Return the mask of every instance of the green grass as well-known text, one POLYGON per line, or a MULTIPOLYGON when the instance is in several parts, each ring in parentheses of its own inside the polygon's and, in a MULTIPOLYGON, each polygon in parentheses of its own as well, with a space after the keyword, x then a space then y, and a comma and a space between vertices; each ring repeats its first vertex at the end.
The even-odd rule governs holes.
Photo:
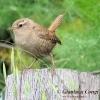
MULTIPOLYGON (((53 51, 55 60, 56 62, 56 67, 61 68, 68 68, 73 70, 84 71, 90 71, 99 70, 100 68, 100 27, 100 21, 99 23, 100 15, 100 1, 98 0, 62 0, 64 1, 58 0, 57 1, 51 0, 52 1, 46 0, 22 0, 24 1, 18 0, 9 0, 3 1, 5 0, 0 0, 0 10, 1 8, 0 15, 0 40, 8 40, 9 36, 10 37, 14 40, 12 32, 6 30, 7 28, 11 26, 14 21, 20 18, 24 17, 28 17, 35 21, 36 22, 42 24, 46 27, 48 28, 52 22, 58 15, 62 14, 64 15, 63 18, 62 22, 58 28, 57 32, 57 36, 61 39, 62 43, 61 47, 60 45, 58 45, 56 46, 53 51)), ((43 68, 41 67, 47 67, 39 63, 37 67, 43 68)), ((44 59, 44 61, 51 66, 48 61, 49 60, 44 59)), ((25 64, 30 65, 29 61, 25 64)), ((30 57, 31 61, 33 60, 30 57)), ((48 59, 50 58, 48 57, 47 57, 48 59)))
MULTIPOLYGON (((48 28, 56 17, 61 14, 64 14, 63 19, 57 30, 57 35, 60 39, 62 41, 62 45, 57 44, 53 51, 55 62, 55 66, 58 68, 66 68, 74 70, 78 70, 80 72, 87 72, 91 71, 100 70, 100 19, 100 0, 0 0, 0 43, 1 41, 2 40, 7 41, 11 42, 14 41, 14 35, 12 31, 5 30, 9 27, 11 27, 13 22, 19 18, 28 17, 35 21, 36 22, 41 24, 48 28)), ((0 91, 2 90, 5 84, 2 70, 3 62, 4 60, 8 76, 8 72, 11 67, 10 62, 11 60, 5 58, 10 58, 11 54, 7 50, 6 48, 3 52, 0 47, 0 91)), ((33 59, 33 58, 23 55, 23 53, 17 52, 13 58, 11 59, 15 58, 14 61, 15 66, 19 67, 17 68, 23 67, 27 67, 32 63, 33 59)), ((34 68, 40 68, 47 67, 44 63, 39 60, 33 67, 34 68)), ((52 66, 50 57, 45 57, 47 58, 42 59, 47 65, 52 66)), ((14 94, 16 98, 16 87, 13 86, 14 94)), ((27 90, 28 89, 29 91, 29 86, 27 85, 28 83, 26 85, 26 95, 28 95, 27 90)), ((46 96, 44 90, 42 93, 43 100, 46 96)), ((17 70, 16 68, 15 73, 16 75, 17 70)), ((52 90, 55 90, 54 86, 52 90)))

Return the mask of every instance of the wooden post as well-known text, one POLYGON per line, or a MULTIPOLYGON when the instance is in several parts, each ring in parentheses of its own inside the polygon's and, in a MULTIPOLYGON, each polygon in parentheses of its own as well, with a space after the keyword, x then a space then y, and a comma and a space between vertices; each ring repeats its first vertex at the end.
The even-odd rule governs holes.
POLYGON ((85 72, 79 73, 77 71, 73 71, 68 69, 56 69, 56 74, 53 74, 51 70, 47 68, 46 69, 42 69, 28 70, 21 72, 19 72, 19 77, 18 81, 15 81, 14 76, 13 74, 12 74, 7 77, 6 84, 6 91, 5 100, 99 100, 100 90, 100 77, 98 76, 93 75, 90 73, 85 72), (28 95, 25 93, 29 90, 25 89, 28 87, 28 88, 30 87, 28 95), (14 83, 16 88, 15 90, 14 85, 14 83), (45 96, 46 98, 46 99, 44 98, 45 96), (26 81, 27 80, 29 81, 26 81), (27 84, 29 85, 26 85, 27 84))

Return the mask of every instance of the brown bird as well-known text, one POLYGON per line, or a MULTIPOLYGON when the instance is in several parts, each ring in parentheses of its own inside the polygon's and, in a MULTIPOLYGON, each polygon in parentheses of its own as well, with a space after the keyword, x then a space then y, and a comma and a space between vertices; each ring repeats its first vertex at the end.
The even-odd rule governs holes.
POLYGON ((58 16, 49 28, 50 29, 48 29, 41 25, 36 23, 30 19, 28 18, 23 18, 16 20, 13 24, 11 28, 8 28, 8 30, 13 30, 15 36, 15 40, 16 44, 22 48, 23 49, 31 53, 35 56, 35 60, 33 62, 28 68, 31 68, 32 66, 37 60, 39 58, 46 57, 44 56, 50 55, 52 59, 52 66, 53 64, 52 68, 54 71, 54 68, 55 70, 53 57, 52 50, 58 42, 58 44, 61 44, 61 42, 58 37, 57 37, 55 33, 56 33, 55 31, 59 24, 60 24, 62 17, 62 15, 61 15, 59 16, 58 16))

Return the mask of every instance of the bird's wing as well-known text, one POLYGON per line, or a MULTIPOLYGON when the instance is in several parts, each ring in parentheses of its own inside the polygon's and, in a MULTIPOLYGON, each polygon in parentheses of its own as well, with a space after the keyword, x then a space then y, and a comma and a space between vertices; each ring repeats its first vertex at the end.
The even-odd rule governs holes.
POLYGON ((40 38, 48 40, 50 40, 54 43, 62 44, 61 43, 61 42, 57 36, 52 32, 46 29, 44 26, 40 25, 37 27, 37 34, 40 38))

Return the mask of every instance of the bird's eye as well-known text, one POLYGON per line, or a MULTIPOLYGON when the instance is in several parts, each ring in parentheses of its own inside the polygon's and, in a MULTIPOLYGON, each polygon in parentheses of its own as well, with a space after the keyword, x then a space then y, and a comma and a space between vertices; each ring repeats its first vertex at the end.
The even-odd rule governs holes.
POLYGON ((19 27, 22 27, 24 25, 20 24, 19 23, 19 27))

